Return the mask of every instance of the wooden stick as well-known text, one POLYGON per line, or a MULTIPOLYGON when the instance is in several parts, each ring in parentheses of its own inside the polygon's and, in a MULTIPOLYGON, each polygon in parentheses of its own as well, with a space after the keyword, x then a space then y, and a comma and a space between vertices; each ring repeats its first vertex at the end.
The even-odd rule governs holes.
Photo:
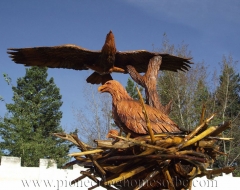
POLYGON ((92 161, 88 158, 77 156, 74 158, 78 161, 83 162, 90 162, 92 161))
POLYGON ((215 131, 208 135, 213 136, 217 136, 218 135, 225 130, 231 128, 231 121, 227 121, 229 122, 225 122, 222 126, 221 124, 215 131))
POLYGON ((192 186, 193 180, 191 179, 189 183, 188 188, 190 190, 192 190, 192 186))
POLYGON ((208 122, 212 119, 214 119, 212 118, 216 115, 214 113, 212 116, 205 120, 202 124, 197 127, 189 134, 185 137, 182 143, 177 146, 177 150, 178 149, 182 148, 183 144, 184 144, 190 139, 194 136, 204 127, 205 127, 205 124, 206 126, 208 122))
POLYGON ((140 166, 132 170, 125 172, 124 172, 119 175, 120 176, 113 179, 109 180, 105 182, 104 181, 104 185, 112 185, 124 180, 125 180, 143 171, 149 168, 150 167, 152 166, 144 167, 146 166, 140 166))
POLYGON ((192 156, 181 154, 176 155, 172 154, 159 154, 157 155, 135 155, 119 156, 115 156, 108 158, 105 159, 100 162, 103 163, 104 163, 108 161, 119 160, 129 160, 137 158, 150 159, 158 160, 169 159, 181 159, 197 161, 202 163, 206 163, 207 161, 207 159, 205 158, 201 158, 194 156, 192 156))
POLYGON ((144 101, 140 92, 138 88, 139 87, 136 87, 137 89, 140 100, 141 106, 142 104, 143 112, 145 117, 146 123, 148 130, 149 133, 151 138, 152 144, 156 143, 155 142, 155 138, 154 135, 150 122, 146 109, 144 102, 144 101))
POLYGON ((91 173, 87 171, 81 171, 80 173, 83 175, 87 176, 89 178, 95 182, 99 184, 99 181, 95 176, 91 175, 91 173))
POLYGON ((72 185, 85 178, 86 177, 88 176, 85 175, 83 175, 71 181, 71 185, 72 185))
POLYGON ((213 175, 224 173, 228 174, 234 171, 235 168, 233 167, 223 167, 225 168, 221 168, 212 170, 207 170, 207 178, 210 179, 214 176, 213 175))
POLYGON ((145 141, 140 141, 130 138, 128 139, 124 137, 111 134, 113 135, 111 136, 114 136, 120 139, 122 139, 126 141, 135 143, 135 145, 139 145, 144 146, 146 147, 155 149, 161 151, 168 151, 168 150, 167 148, 163 148, 158 146, 148 144, 147 145, 145 141))
POLYGON ((206 105, 204 104, 203 103, 202 110, 200 120, 200 121, 199 125, 203 123, 204 121, 206 109, 206 105))
POLYGON ((154 171, 148 174, 146 178, 142 181, 142 183, 138 185, 138 186, 133 189, 135 190, 139 190, 143 187, 144 187, 145 184, 149 182, 152 178, 159 174, 159 171, 158 170, 154 170, 154 171))
POLYGON ((188 154, 193 155, 199 157, 206 158, 207 157, 204 153, 193 151, 195 150, 182 150, 184 151, 179 151, 175 154, 180 155, 190 155, 188 154))
POLYGON ((136 163, 139 162, 139 159, 133 159, 135 160, 131 160, 127 162, 121 164, 117 166, 111 166, 113 165, 103 167, 106 171, 110 171, 112 173, 120 173, 126 169, 126 168, 131 166, 136 163))
MULTIPOLYGON (((95 167, 96 165, 96 167, 101 174, 102 175, 102 179, 104 179, 106 174, 106 173, 102 168, 97 162, 91 154, 87 155, 92 161, 94 165, 95 167)), ((72 136, 76 141, 83 151, 87 151, 87 149, 84 144, 80 141, 77 135, 73 134, 72 135, 72 136)))
POLYGON ((168 189, 171 190, 175 190, 175 187, 170 174, 168 170, 168 167, 164 167, 163 169, 163 173, 166 179, 169 183, 168 184, 168 189))
POLYGON ((95 143, 96 141, 98 147, 104 148, 119 149, 126 149, 135 145, 133 142, 123 141, 119 141, 113 144, 111 143, 114 141, 104 140, 95 140, 95 143))
POLYGON ((95 149, 97 150, 92 150, 81 152, 72 153, 67 156, 71 156, 74 157, 77 156, 81 156, 86 155, 93 154, 105 151, 101 149, 95 149))
POLYGON ((181 147, 182 148, 186 147, 193 144, 198 141, 202 139, 211 133, 216 130, 217 127, 211 127, 209 128, 200 134, 189 140, 184 143, 181 147))
POLYGON ((56 136, 57 137, 62 139, 67 140, 78 146, 79 146, 77 142, 71 135, 63 133, 53 133, 52 135, 56 136))

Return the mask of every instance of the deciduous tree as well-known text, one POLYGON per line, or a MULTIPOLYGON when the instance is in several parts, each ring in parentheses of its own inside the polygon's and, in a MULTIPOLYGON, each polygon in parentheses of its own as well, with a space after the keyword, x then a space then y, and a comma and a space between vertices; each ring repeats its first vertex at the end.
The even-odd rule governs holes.
MULTIPOLYGON (((185 72, 180 72, 176 73, 167 71, 160 72, 158 80, 158 92, 163 105, 166 105, 171 99, 173 103, 172 106, 172 110, 170 116, 178 125, 185 129, 190 130, 195 127, 199 122, 200 117, 201 113, 201 109, 203 104, 208 102, 210 94, 206 82, 206 66, 202 63, 194 63, 189 71, 185 72)), ((184 44, 184 43, 177 47, 175 45, 171 45, 165 33, 164 37, 161 51, 183 57, 191 57, 191 53, 188 49, 188 45, 184 44)))
POLYGON ((73 106, 73 113, 77 122, 74 125, 78 130, 80 132, 79 137, 90 145, 95 146, 94 140, 97 139, 106 139, 106 136, 109 130, 113 127, 112 112, 112 103, 109 95, 105 94, 105 95, 101 94, 98 92, 96 87, 95 86, 86 84, 84 92, 85 98, 85 105, 81 106, 77 108, 73 106))

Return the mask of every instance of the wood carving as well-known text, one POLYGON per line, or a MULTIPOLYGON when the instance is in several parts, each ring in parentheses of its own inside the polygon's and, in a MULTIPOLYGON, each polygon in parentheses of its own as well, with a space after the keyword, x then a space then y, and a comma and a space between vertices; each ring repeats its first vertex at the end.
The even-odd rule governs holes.
POLYGON ((87 177, 98 183, 89 189, 97 188, 99 185, 108 189, 139 189, 144 190, 149 189, 168 189, 172 190, 191 189, 192 178, 206 176, 210 179, 223 172, 228 173, 233 171, 234 167, 227 167, 219 169, 207 170, 206 168, 214 162, 219 154, 223 154, 219 150, 216 142, 232 140, 229 138, 223 138, 218 135, 230 127, 230 123, 228 122, 221 126, 208 126, 208 123, 213 119, 214 114, 205 120, 205 109, 202 110, 200 123, 193 131, 182 133, 177 125, 167 116, 170 111, 171 102, 165 106, 162 105, 157 93, 156 86, 158 71, 162 70, 179 71, 177 70, 187 71, 191 60, 167 54, 149 52, 144 50, 120 52, 116 50, 115 42, 113 33, 110 31, 107 35, 105 43, 100 51, 92 51, 73 45, 68 45, 49 47, 23 48, 13 48, 9 50, 10 57, 17 63, 25 64, 27 66, 46 66, 52 68, 63 68, 81 70, 91 69, 95 72, 87 78, 87 83, 97 84, 102 83, 98 90, 103 93, 110 93, 112 96, 112 109, 114 121, 118 127, 126 133, 128 133, 128 137, 124 137, 116 130, 110 130, 107 135, 107 138, 111 138, 115 141, 103 140, 95 140, 97 147, 92 147, 82 142, 76 134, 72 134, 56 133, 55 136, 71 142, 77 146, 81 152, 71 153, 69 156, 75 157, 75 161, 68 162, 65 167, 69 167, 74 164, 80 164, 90 169, 80 172, 81 176, 73 180, 71 185, 87 177), (132 99, 120 83, 112 79, 110 74, 113 72, 129 73, 134 81, 145 88, 147 100, 145 105, 141 97, 141 103, 132 99), (125 182, 129 182, 134 186, 125 186, 125 182), (183 183, 179 184, 174 181, 176 178, 183 183), (140 73, 145 72, 142 77, 140 73))
POLYGON ((70 44, 66 45, 47 47, 21 48, 12 48, 8 49, 8 53, 14 62, 22 64, 26 66, 45 66, 51 68, 62 68, 80 70, 84 70, 91 69, 95 71, 94 73, 87 78, 87 82, 93 84, 103 84, 107 81, 112 79, 110 73, 115 72, 127 73, 126 66, 130 65, 134 66, 138 73, 146 72, 148 66, 148 62, 153 56, 160 55, 162 58, 162 62, 161 70, 166 70, 175 71, 175 72, 179 70, 186 71, 190 68, 189 64, 191 64, 190 59, 183 58, 163 53, 149 52, 144 50, 130 51, 121 52, 116 50, 115 40, 112 31, 107 34, 106 39, 101 51, 94 51, 88 50, 78 46, 70 44))
POLYGON ((114 137, 119 135, 119 131, 113 129, 109 130, 108 134, 107 135, 106 138, 112 138, 112 139, 116 139, 116 137, 114 137), (115 135, 115 136, 114 135, 115 135))
POLYGON ((128 64, 127 69, 130 75, 134 81, 140 85, 145 88, 146 101, 146 105, 147 104, 162 111, 164 113, 168 115, 170 113, 171 109, 172 102, 171 101, 165 106, 162 105, 160 101, 159 96, 156 89, 157 83, 158 71, 160 68, 162 61, 162 60, 161 56, 155 56, 151 59, 150 59, 147 71, 143 76, 139 74, 135 68, 133 66, 129 65, 128 64))
POLYGON ((98 184, 91 187, 91 189, 96 189, 99 185, 108 189, 117 189, 121 190, 130 189, 148 190, 157 189, 165 189, 174 190, 191 189, 193 178, 205 176, 210 180, 222 173, 230 173, 235 169, 232 167, 227 167, 210 170, 205 169, 215 161, 217 155, 221 153, 216 142, 231 140, 227 138, 218 137, 220 133, 230 127, 228 122, 220 127, 210 127, 199 135, 199 131, 214 117, 212 115, 209 119, 204 120, 202 124, 198 126, 189 134, 173 133, 167 133, 155 134, 156 144, 149 144, 149 135, 131 138, 120 136, 116 130, 111 130, 108 137, 120 139, 114 143, 108 140, 95 140, 97 147, 93 148, 89 147, 74 135, 60 134, 56 133, 55 136, 69 141, 77 145, 82 152, 78 152, 70 154, 76 160, 66 164, 64 168, 69 167, 77 163, 89 168, 86 172, 79 174, 82 175, 72 181, 71 184, 76 183, 86 177, 89 177, 98 184), (166 181, 166 183, 161 182, 166 181))
MULTIPOLYGON (((133 100, 128 94, 123 86, 119 82, 114 80, 110 80, 103 85, 98 88, 99 91, 103 93, 104 92, 110 93, 112 96, 112 107, 113 117, 115 122, 118 127, 122 128, 124 132, 129 133, 135 137, 141 135, 148 134, 148 130, 146 125, 146 121, 144 115, 142 111, 142 107, 139 101, 133 100)), ((159 110, 148 105, 146 105, 146 111, 147 111, 151 126, 154 133, 171 132, 180 132, 179 127, 165 114, 159 110)))

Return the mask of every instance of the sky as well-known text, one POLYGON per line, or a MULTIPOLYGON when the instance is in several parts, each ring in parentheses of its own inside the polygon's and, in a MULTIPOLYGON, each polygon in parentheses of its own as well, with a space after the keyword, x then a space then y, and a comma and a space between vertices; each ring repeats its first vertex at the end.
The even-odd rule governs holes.
MULTIPOLYGON (((189 50, 191 50, 194 62, 204 62, 211 69, 218 68, 223 55, 231 55, 236 62, 240 60, 240 0, 200 0, 180 0, 176 1, 162 0, 91 0, 93 1, 85 0, 80 1, 74 0, 53 0, 49 1, 45 0, 26 0, 22 1, 10 0, 0 0, 0 65, 0 95, 4 98, 6 103, 11 103, 13 94, 11 87, 4 80, 2 74, 7 73, 12 79, 13 85, 16 85, 16 79, 25 75, 25 66, 19 64, 15 64, 8 56, 6 52, 8 48, 19 48, 41 46, 52 46, 66 44, 75 44, 91 50, 100 50, 105 40, 106 34, 111 30, 113 31, 118 52, 119 51, 135 50, 144 49, 150 51, 154 48, 161 48, 164 33, 166 33, 171 43, 177 45, 183 42, 188 45, 189 50)), ((61 109, 63 116, 61 124, 65 130, 71 129, 76 120, 73 114, 73 106, 78 109, 82 109, 85 101, 84 90, 87 84, 85 80, 93 71, 79 71, 64 69, 49 69, 48 72, 49 77, 53 77, 56 84, 60 89, 62 97, 63 105, 61 109)), ((126 74, 112 74, 113 78, 119 81, 125 86, 129 76, 126 74)), ((0 116, 3 117, 7 111, 4 102, 0 102, 0 116)), ((97 84, 92 87, 97 91, 97 84)), ((237 65, 238 72, 240 70, 240 66, 237 65)))

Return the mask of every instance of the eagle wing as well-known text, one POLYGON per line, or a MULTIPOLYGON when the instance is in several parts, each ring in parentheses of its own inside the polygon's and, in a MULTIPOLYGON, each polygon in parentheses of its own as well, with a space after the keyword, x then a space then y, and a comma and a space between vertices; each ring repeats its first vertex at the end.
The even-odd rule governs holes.
POLYGON ((91 51, 80 47, 75 45, 68 44, 68 45, 57 46, 47 47, 22 48, 12 48, 8 49, 8 53, 14 62, 18 63, 23 64, 26 66, 45 66, 51 68, 62 68, 80 70, 85 70, 89 68, 85 66, 87 65, 91 65, 95 64, 96 60, 98 59, 101 52, 99 51, 91 51))
POLYGON ((137 51, 132 51, 120 52, 120 51, 116 53, 115 62, 115 66, 118 67, 125 69, 127 65, 132 65, 139 73, 148 71, 147 70, 147 69, 149 61, 152 57, 160 55, 162 58, 162 63, 160 69, 161 70, 167 70, 176 72, 179 70, 186 71, 190 68, 190 64, 192 64, 192 62, 190 62, 191 58, 184 58, 164 53, 150 52, 143 50, 139 50, 137 51))
MULTIPOLYGON (((113 117, 118 119, 120 120, 116 123, 121 123, 125 125, 128 129, 136 133, 141 134, 147 134, 148 130, 146 125, 146 121, 144 115, 142 111, 142 107, 140 103, 136 101, 130 100, 126 100, 124 101, 119 101, 116 106, 116 111, 117 117, 113 117)), ((162 113, 158 110, 147 105, 146 104, 146 108, 150 122, 152 128, 155 133, 170 132, 176 131, 180 131, 177 125, 166 115, 162 113)))

